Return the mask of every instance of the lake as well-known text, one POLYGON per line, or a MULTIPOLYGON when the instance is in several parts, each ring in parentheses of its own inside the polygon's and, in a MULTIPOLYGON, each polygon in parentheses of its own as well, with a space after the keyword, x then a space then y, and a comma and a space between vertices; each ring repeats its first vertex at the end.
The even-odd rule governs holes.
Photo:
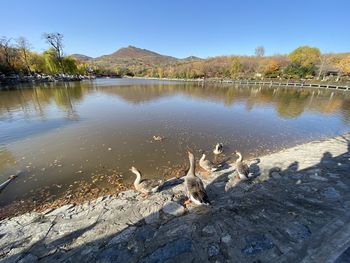
POLYGON ((233 150, 240 150, 246 158, 254 157, 301 143, 344 133, 350 131, 350 93, 313 89, 236 86, 223 84, 210 84, 131 79, 96 79, 98 80, 66 83, 50 83, 18 86, 18 89, 0 91, 0 183, 4 182, 10 175, 19 173, 19 177, 0 193, 0 206, 5 207, 14 203, 39 203, 73 193, 83 197, 92 192, 96 195, 113 192, 122 185, 130 185, 135 177, 128 169, 134 165, 148 178, 167 178, 183 175, 187 166, 186 148, 192 148, 197 158, 205 151, 209 158, 217 162, 232 157, 233 150), (213 147, 219 141, 225 145, 225 155, 215 159, 212 153, 213 147), (152 135, 165 137, 164 141, 153 141, 152 135))

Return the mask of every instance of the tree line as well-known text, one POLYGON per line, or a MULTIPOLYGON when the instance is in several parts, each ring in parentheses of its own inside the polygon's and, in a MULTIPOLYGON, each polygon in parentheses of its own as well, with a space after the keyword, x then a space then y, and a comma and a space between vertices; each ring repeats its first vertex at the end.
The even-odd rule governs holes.
POLYGON ((350 53, 336 54, 322 54, 319 49, 315 47, 305 46, 298 47, 289 54, 285 55, 281 55, 265 56, 265 50, 263 46, 258 46, 255 50, 255 56, 221 56, 204 59, 182 60, 174 63, 163 65, 148 65, 139 62, 128 65, 120 65, 114 69, 106 68, 96 65, 91 65, 91 61, 82 62, 71 56, 64 55, 63 35, 59 33, 45 33, 41 36, 48 45, 48 49, 41 53, 33 51, 30 43, 23 36, 16 39, 4 37, 0 37, 0 74, 9 75, 13 73, 21 73, 25 74, 40 73, 52 75, 63 73, 70 74, 94 74, 127 76, 153 77, 164 78, 220 78, 243 79, 269 78, 290 79, 325 79, 334 74, 337 81, 341 78, 348 80, 350 75, 350 53))
POLYGON ((87 74, 93 69, 87 64, 81 63, 72 56, 66 56, 64 52, 63 35, 59 33, 44 33, 42 37, 48 45, 48 49, 41 53, 33 51, 31 45, 26 38, 20 37, 16 39, 4 37, 0 37, 0 74, 8 75, 13 73, 31 75, 29 74, 38 73, 51 75, 60 74, 87 74))
POLYGON ((135 65, 127 67, 118 67, 114 70, 121 74, 135 76, 141 76, 165 78, 185 78, 189 79, 196 78, 227 78, 236 79, 259 78, 301 79, 325 79, 326 77, 335 76, 336 80, 343 78, 348 80, 350 75, 350 53, 338 54, 322 54, 319 49, 315 47, 303 46, 297 48, 288 55, 282 55, 264 56, 264 47, 260 46, 255 49, 255 56, 221 56, 190 61, 183 61, 168 65, 149 66, 141 65, 135 65))

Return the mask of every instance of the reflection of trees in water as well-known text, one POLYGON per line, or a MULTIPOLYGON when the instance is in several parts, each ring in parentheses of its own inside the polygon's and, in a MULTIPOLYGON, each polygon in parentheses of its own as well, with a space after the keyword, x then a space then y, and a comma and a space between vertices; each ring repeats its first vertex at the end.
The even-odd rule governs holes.
POLYGON ((344 98, 341 104, 341 107, 342 119, 346 124, 350 124, 350 98, 344 98))
POLYGON ((314 111, 324 114, 331 114, 335 112, 340 111, 343 116, 344 122, 349 123, 350 115, 350 94, 324 90, 308 89, 301 90, 290 88, 275 87, 273 88, 253 86, 236 86, 221 84, 185 83, 167 84, 150 84, 114 85, 100 87, 88 82, 72 82, 70 83, 45 83, 40 85, 36 85, 33 89, 28 89, 0 92, 0 115, 11 115, 11 109, 20 109, 26 114, 34 109, 38 115, 44 118, 47 106, 53 102, 67 114, 67 118, 71 119, 75 119, 79 118, 75 106, 78 101, 82 100, 84 95, 91 90, 98 90, 101 92, 118 96, 129 102, 137 104, 155 100, 167 96, 183 94, 185 96, 203 100, 222 103, 228 106, 232 106, 236 102, 245 103, 247 111, 257 106, 265 105, 274 108, 282 118, 294 118, 299 116, 307 110, 314 111))
POLYGON ((63 88, 55 89, 54 90, 54 100, 57 106, 58 106, 62 109, 67 113, 67 118, 72 119, 77 119, 80 117, 79 116, 75 109, 75 103, 79 101, 83 98, 83 92, 81 88, 81 86, 76 86, 70 87, 66 84, 63 88))
POLYGON ((169 95, 178 94, 184 94, 191 97, 212 101, 218 101, 230 106, 237 102, 245 102, 247 110, 251 110, 254 106, 267 105, 275 108, 279 115, 284 118, 295 118, 299 116, 307 110, 319 112, 323 114, 329 114, 340 111, 350 118, 349 110, 344 110, 345 96, 350 99, 349 94, 321 90, 307 89, 299 90, 291 88, 283 88, 279 87, 271 88, 266 87, 232 86, 228 86, 223 84, 217 85, 207 85, 188 83, 190 84, 151 85, 115 86, 105 87, 100 91, 117 95, 130 102, 137 104, 155 100, 169 95))
POLYGON ((15 163, 16 162, 15 158, 9 150, 3 147, 0 147, 0 174, 4 172, 6 167, 10 165, 15 163))
POLYGON ((27 116, 32 112, 35 111, 37 115, 44 119, 46 116, 47 106, 53 102, 65 112, 67 113, 67 118, 72 119, 78 119, 79 117, 75 109, 75 104, 83 98, 84 93, 88 91, 89 87, 88 85, 81 85, 81 83, 65 83, 53 86, 52 83, 49 84, 38 85, 32 88, 20 89, 0 92, 0 115, 11 116, 12 112, 20 110, 27 116))
POLYGON ((281 117, 288 118, 294 118, 300 115, 304 112, 305 108, 307 105, 307 100, 310 95, 308 92, 302 92, 295 91, 291 92, 283 92, 281 95, 278 91, 275 95, 276 97, 276 110, 281 117))

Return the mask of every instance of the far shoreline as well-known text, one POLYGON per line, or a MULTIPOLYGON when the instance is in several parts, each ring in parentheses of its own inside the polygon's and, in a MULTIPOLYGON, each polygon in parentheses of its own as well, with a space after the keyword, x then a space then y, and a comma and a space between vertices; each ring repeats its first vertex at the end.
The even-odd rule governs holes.
POLYGON ((339 83, 335 82, 326 82, 310 80, 279 79, 264 79, 256 80, 247 78, 245 79, 215 78, 193 78, 188 79, 182 78, 163 78, 149 77, 127 76, 100 76, 94 75, 90 76, 84 75, 78 75, 56 76, 46 75, 42 77, 25 76, 22 78, 10 78, 3 80, 0 79, 0 91, 5 90, 17 89, 16 85, 34 85, 43 83, 72 82, 85 80, 108 79, 126 79, 149 80, 177 82, 185 82, 201 84, 201 85, 208 84, 218 84, 237 85, 267 87, 295 88, 298 89, 306 88, 319 89, 334 91, 350 91, 350 83, 343 82, 339 83))
POLYGON ((133 77, 123 76, 123 78, 130 79, 137 79, 167 81, 182 82, 207 83, 218 83, 222 84, 243 85, 256 85, 270 87, 275 87, 308 88, 325 89, 329 90, 350 91, 350 83, 339 84, 335 82, 324 82, 324 83, 320 81, 317 83, 310 80, 300 81, 302 80, 290 80, 286 79, 276 80, 255 80, 245 79, 237 80, 233 79, 217 78, 198 78, 194 79, 172 78, 166 78, 144 77, 133 77))

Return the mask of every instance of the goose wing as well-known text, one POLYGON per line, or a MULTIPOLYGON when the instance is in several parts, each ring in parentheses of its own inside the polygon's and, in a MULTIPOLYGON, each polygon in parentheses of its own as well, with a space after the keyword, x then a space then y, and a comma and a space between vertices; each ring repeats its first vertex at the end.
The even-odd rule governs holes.
POLYGON ((209 161, 210 160, 203 160, 205 161, 201 161, 200 164, 200 165, 204 170, 209 171, 215 171, 217 169, 214 164, 209 161))
POLYGON ((149 192, 156 192, 161 183, 160 181, 147 179, 143 179, 140 183, 139 185, 140 187, 141 188, 149 192))
POLYGON ((248 177, 249 173, 249 168, 247 164, 246 166, 246 164, 242 162, 238 162, 236 165, 236 168, 238 173, 247 177, 248 177))
POLYGON ((200 203, 205 204, 210 204, 210 202, 206 191, 204 187, 203 183, 200 178, 196 177, 189 177, 191 178, 186 178, 186 181, 187 189, 189 193, 190 197, 191 197, 200 203))

